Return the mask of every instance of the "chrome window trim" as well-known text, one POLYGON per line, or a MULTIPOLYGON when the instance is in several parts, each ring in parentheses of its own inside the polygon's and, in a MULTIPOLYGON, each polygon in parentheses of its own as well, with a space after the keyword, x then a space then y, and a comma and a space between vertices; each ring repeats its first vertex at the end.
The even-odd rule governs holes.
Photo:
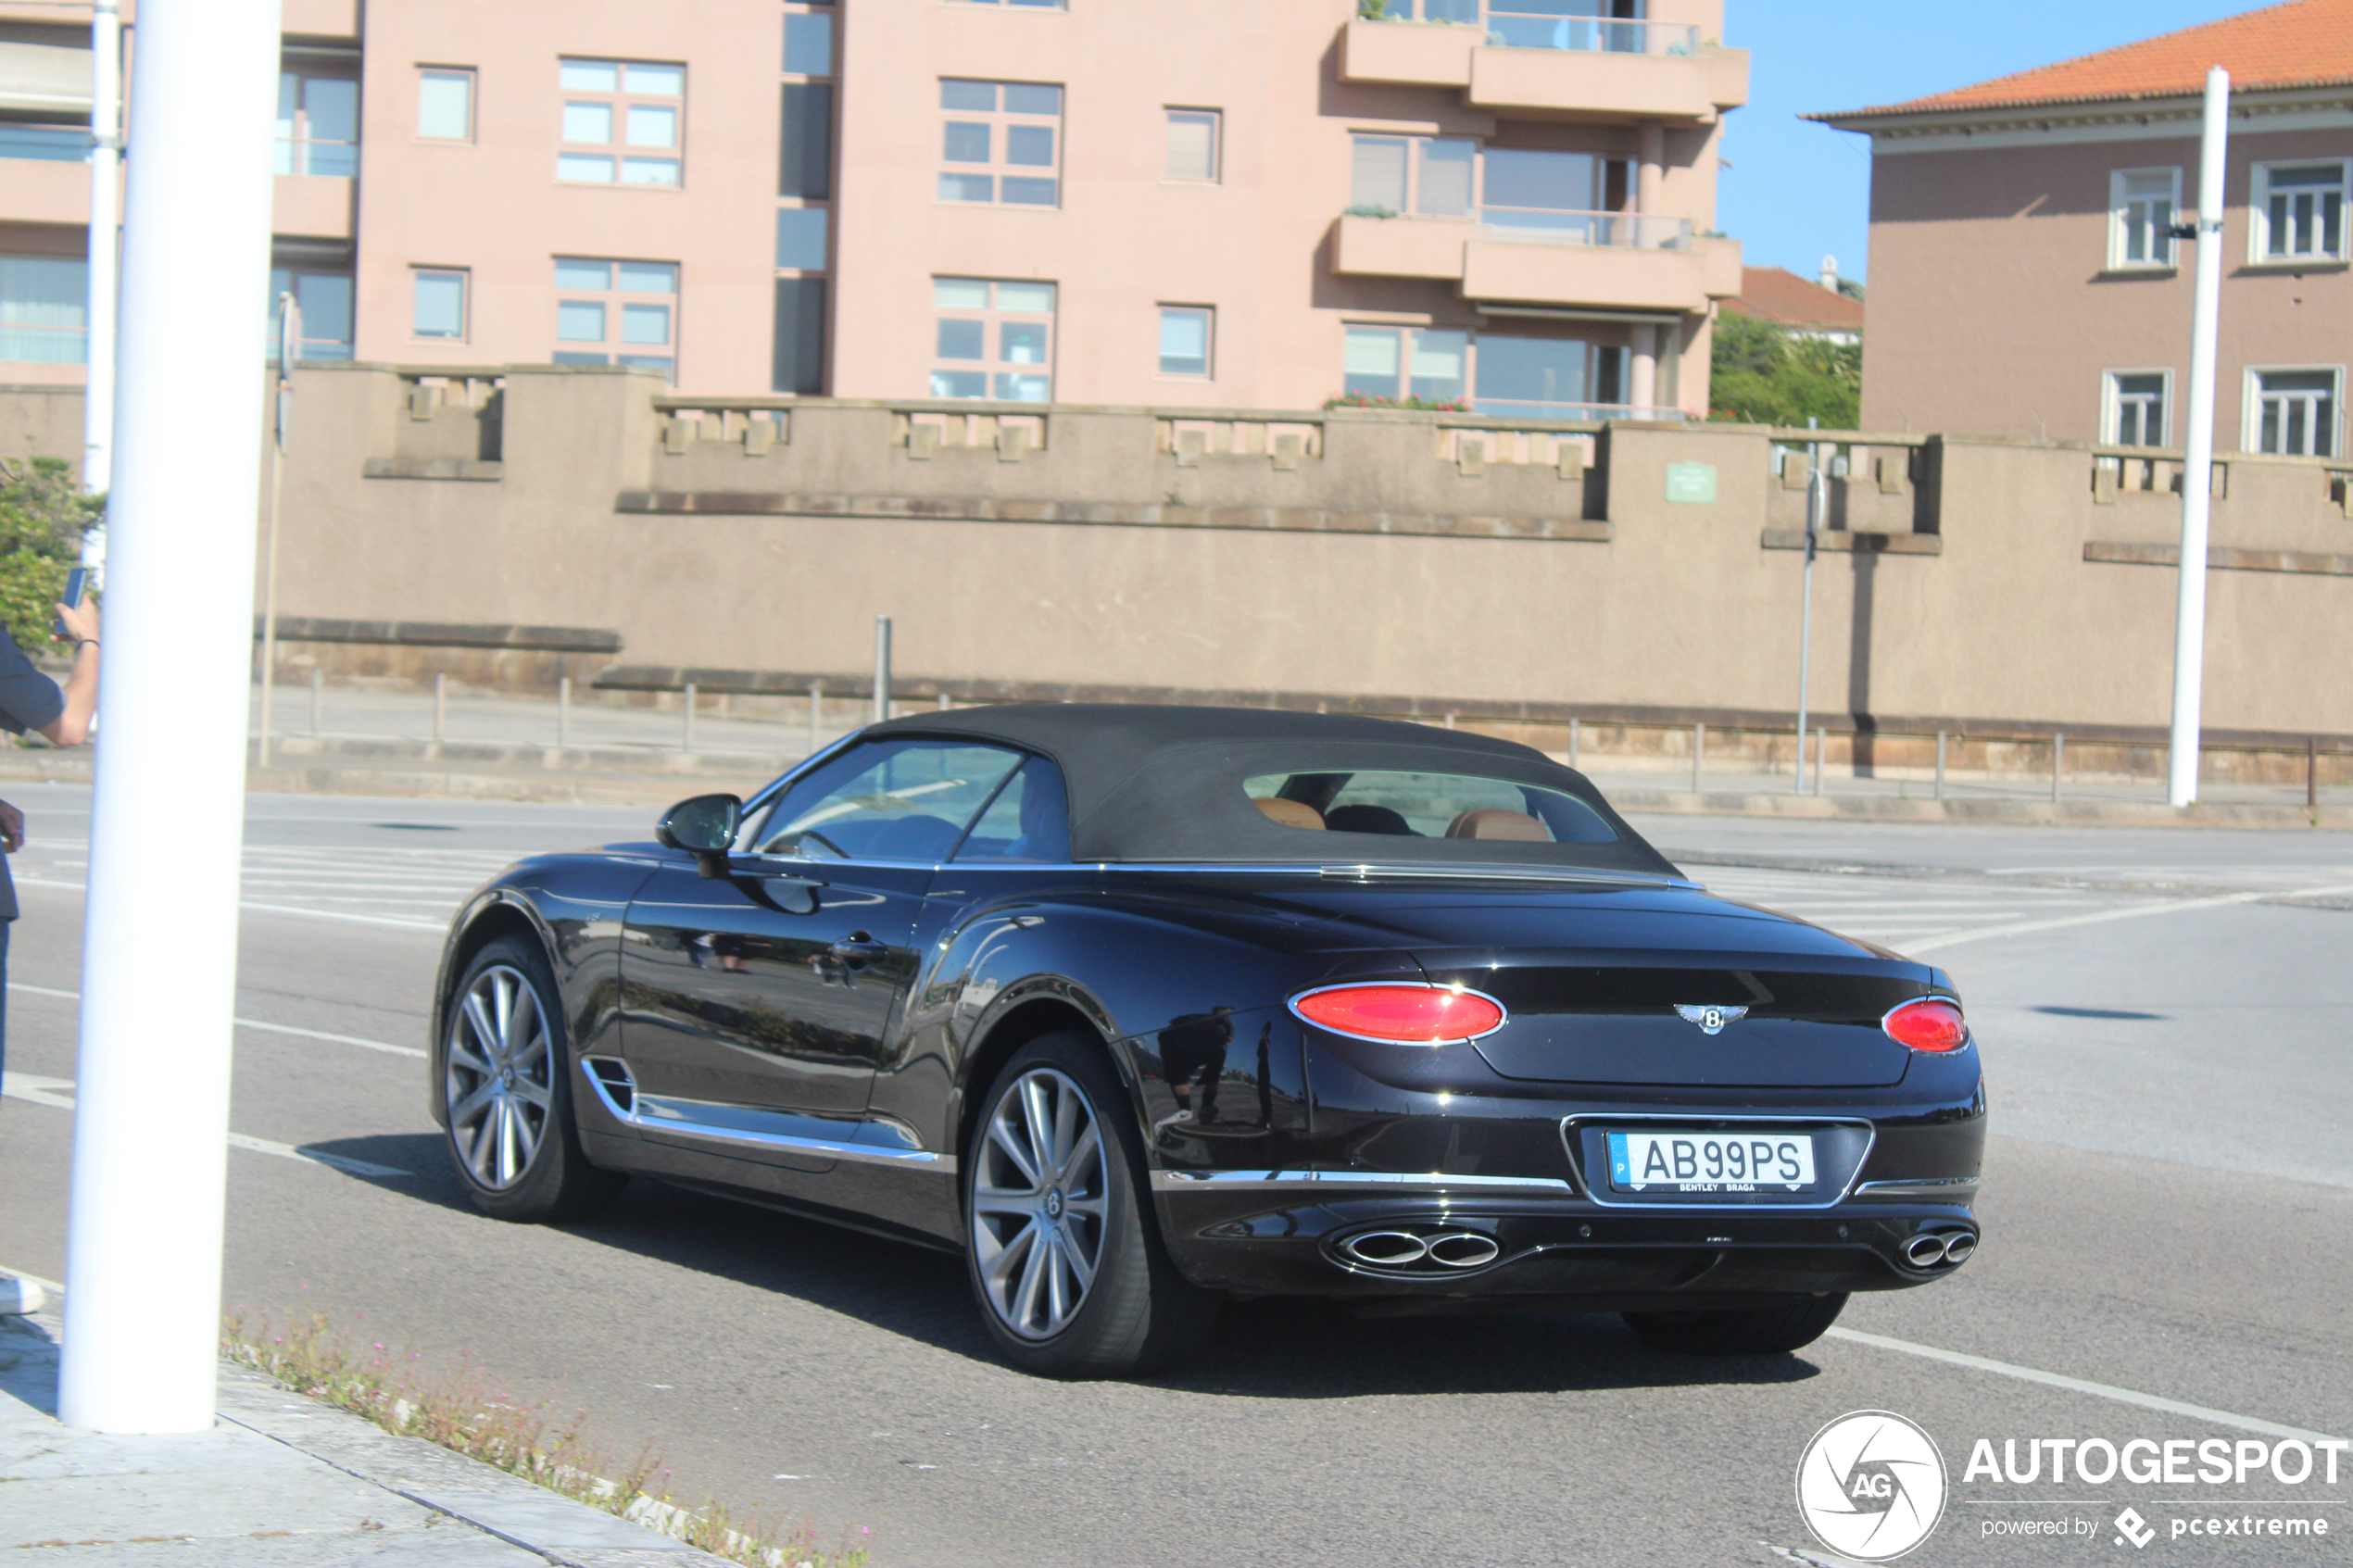
POLYGON ((1441 1173, 1394 1173, 1252 1170, 1195 1172, 1158 1170, 1151 1173, 1151 1189, 1162 1192, 1198 1190, 1237 1191, 1277 1190, 1306 1186, 1381 1186, 1408 1185, 1434 1189, 1463 1187, 1530 1189, 1575 1196, 1575 1184, 1564 1178, 1528 1176, 1476 1175, 1441 1173))
POLYGON ((1819 1210, 1838 1206, 1854 1195, 1856 1181, 1876 1146, 1878 1125, 1868 1118, 1830 1116, 1692 1113, 1624 1112, 1571 1115, 1561 1120, 1561 1134, 1566 1149, 1592 1202, 1602 1207, 1670 1211, 1713 1209, 1722 1212, 1819 1210), (1803 1129, 1836 1126, 1863 1128, 1867 1135, 1864 1148, 1845 1183, 1833 1194, 1820 1200, 1801 1202, 1706 1201, 1709 1196, 1669 1201, 1630 1201, 1605 1196, 1606 1185, 1593 1184, 1584 1169, 1576 1131, 1587 1124, 1610 1123, 1650 1126, 1669 1130, 1699 1123, 1763 1123, 1803 1129))

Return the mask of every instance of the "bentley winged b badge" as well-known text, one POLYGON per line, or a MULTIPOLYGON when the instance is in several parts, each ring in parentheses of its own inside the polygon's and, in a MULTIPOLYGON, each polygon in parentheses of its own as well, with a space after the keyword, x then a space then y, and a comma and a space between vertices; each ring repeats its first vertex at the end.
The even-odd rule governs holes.
POLYGON ((1676 1004, 1675 1010, 1686 1021, 1699 1027, 1705 1035, 1713 1036, 1721 1033, 1725 1026, 1744 1017, 1748 1010, 1748 1007, 1676 1004))

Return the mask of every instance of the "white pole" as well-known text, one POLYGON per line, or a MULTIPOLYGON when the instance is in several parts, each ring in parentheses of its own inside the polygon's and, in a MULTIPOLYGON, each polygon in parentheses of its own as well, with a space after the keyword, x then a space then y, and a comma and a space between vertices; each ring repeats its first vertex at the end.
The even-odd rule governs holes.
POLYGON ((130 171, 121 299, 122 349, 107 621, 106 751, 96 772, 85 922, 58 1417, 68 1425, 115 1433, 200 1431, 214 1422, 247 696, 251 662, 259 464, 222 457, 258 450, 265 362, 254 352, 252 304, 266 297, 271 227, 271 141, 281 31, 277 0, 144 0, 130 119, 143 154, 130 171), (170 896, 157 897, 153 823, 174 822, 170 896), (205 388, 205 417, 191 417, 189 388, 205 388))
POLYGON ((2171 806, 2186 806, 2196 800, 2201 734, 2202 672, 2214 440, 2215 395, 2229 73, 2219 66, 2209 69, 2206 85, 2201 150, 2187 435, 2183 477, 2168 797, 2171 806))
POLYGON ((117 207, 121 140, 120 21, 118 0, 96 0, 92 24, 93 83, 90 211, 87 247, 85 443, 82 484, 86 494, 101 494, 110 488, 113 466, 115 361, 119 256, 117 207))
POLYGON ((876 620, 872 722, 883 722, 891 717, 890 702, 892 621, 888 616, 878 616, 876 620))
POLYGON ((291 292, 280 294, 276 305, 273 422, 265 537, 261 621, 262 626, 258 729, 256 757, 258 766, 270 763, 276 647, 276 612, 283 466, 289 432, 291 375, 297 336, 297 307, 291 292))

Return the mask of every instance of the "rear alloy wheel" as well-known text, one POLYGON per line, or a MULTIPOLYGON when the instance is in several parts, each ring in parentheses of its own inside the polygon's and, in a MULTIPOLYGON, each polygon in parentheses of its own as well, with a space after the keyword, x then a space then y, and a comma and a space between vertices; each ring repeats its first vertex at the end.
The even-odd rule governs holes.
POLYGON ((1018 1052, 990 1085, 964 1165, 970 1276, 989 1333, 1010 1361, 1032 1373, 1069 1378, 1115 1377, 1155 1369, 1192 1350, 1214 1323, 1220 1300, 1180 1278, 1167 1258, 1147 1201, 1141 1144, 1121 1086, 1094 1039, 1069 1033, 1040 1037, 1018 1052))
POLYGON ((440 1066, 447 1145, 455 1166, 476 1207, 494 1217, 528 1223, 585 1219, 610 1206, 627 1177, 592 1166, 581 1148, 573 1116, 568 1045, 552 974, 535 942, 511 935, 487 944, 467 967, 444 1012, 448 1024, 440 1066))
POLYGON ((1849 1298, 1843 1292, 1804 1298, 1782 1307, 1744 1310, 1623 1313, 1624 1322, 1646 1343, 1658 1349, 1685 1354, 1725 1356, 1746 1356, 1788 1353, 1813 1342, 1832 1325, 1849 1298))

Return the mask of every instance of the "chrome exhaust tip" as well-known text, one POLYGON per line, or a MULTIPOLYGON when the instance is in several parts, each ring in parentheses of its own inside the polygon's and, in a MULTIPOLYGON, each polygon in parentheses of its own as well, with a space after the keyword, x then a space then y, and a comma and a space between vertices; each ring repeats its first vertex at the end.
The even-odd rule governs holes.
POLYGON ((1904 1257, 1913 1267, 1924 1269, 1932 1267, 1947 1257, 1948 1238, 1942 1235, 1924 1233, 1914 1236, 1905 1243, 1902 1248, 1904 1257))
POLYGON ((1404 1231, 1378 1231, 1352 1236, 1340 1244, 1340 1250, 1354 1261, 1378 1267, 1396 1268, 1422 1260, 1429 1251, 1429 1246, 1422 1237, 1404 1231))
POLYGON ((1947 1237, 1943 1255, 1945 1263, 1957 1265, 1964 1261, 1973 1254, 1979 1239, 1975 1233, 1965 1232, 1947 1237))
POLYGON ((1466 1269, 1478 1267, 1491 1261, 1500 1255, 1501 1246, 1491 1237, 1477 1233, 1449 1233, 1431 1238, 1427 1245, 1427 1254, 1430 1261, 1451 1268, 1466 1269))

